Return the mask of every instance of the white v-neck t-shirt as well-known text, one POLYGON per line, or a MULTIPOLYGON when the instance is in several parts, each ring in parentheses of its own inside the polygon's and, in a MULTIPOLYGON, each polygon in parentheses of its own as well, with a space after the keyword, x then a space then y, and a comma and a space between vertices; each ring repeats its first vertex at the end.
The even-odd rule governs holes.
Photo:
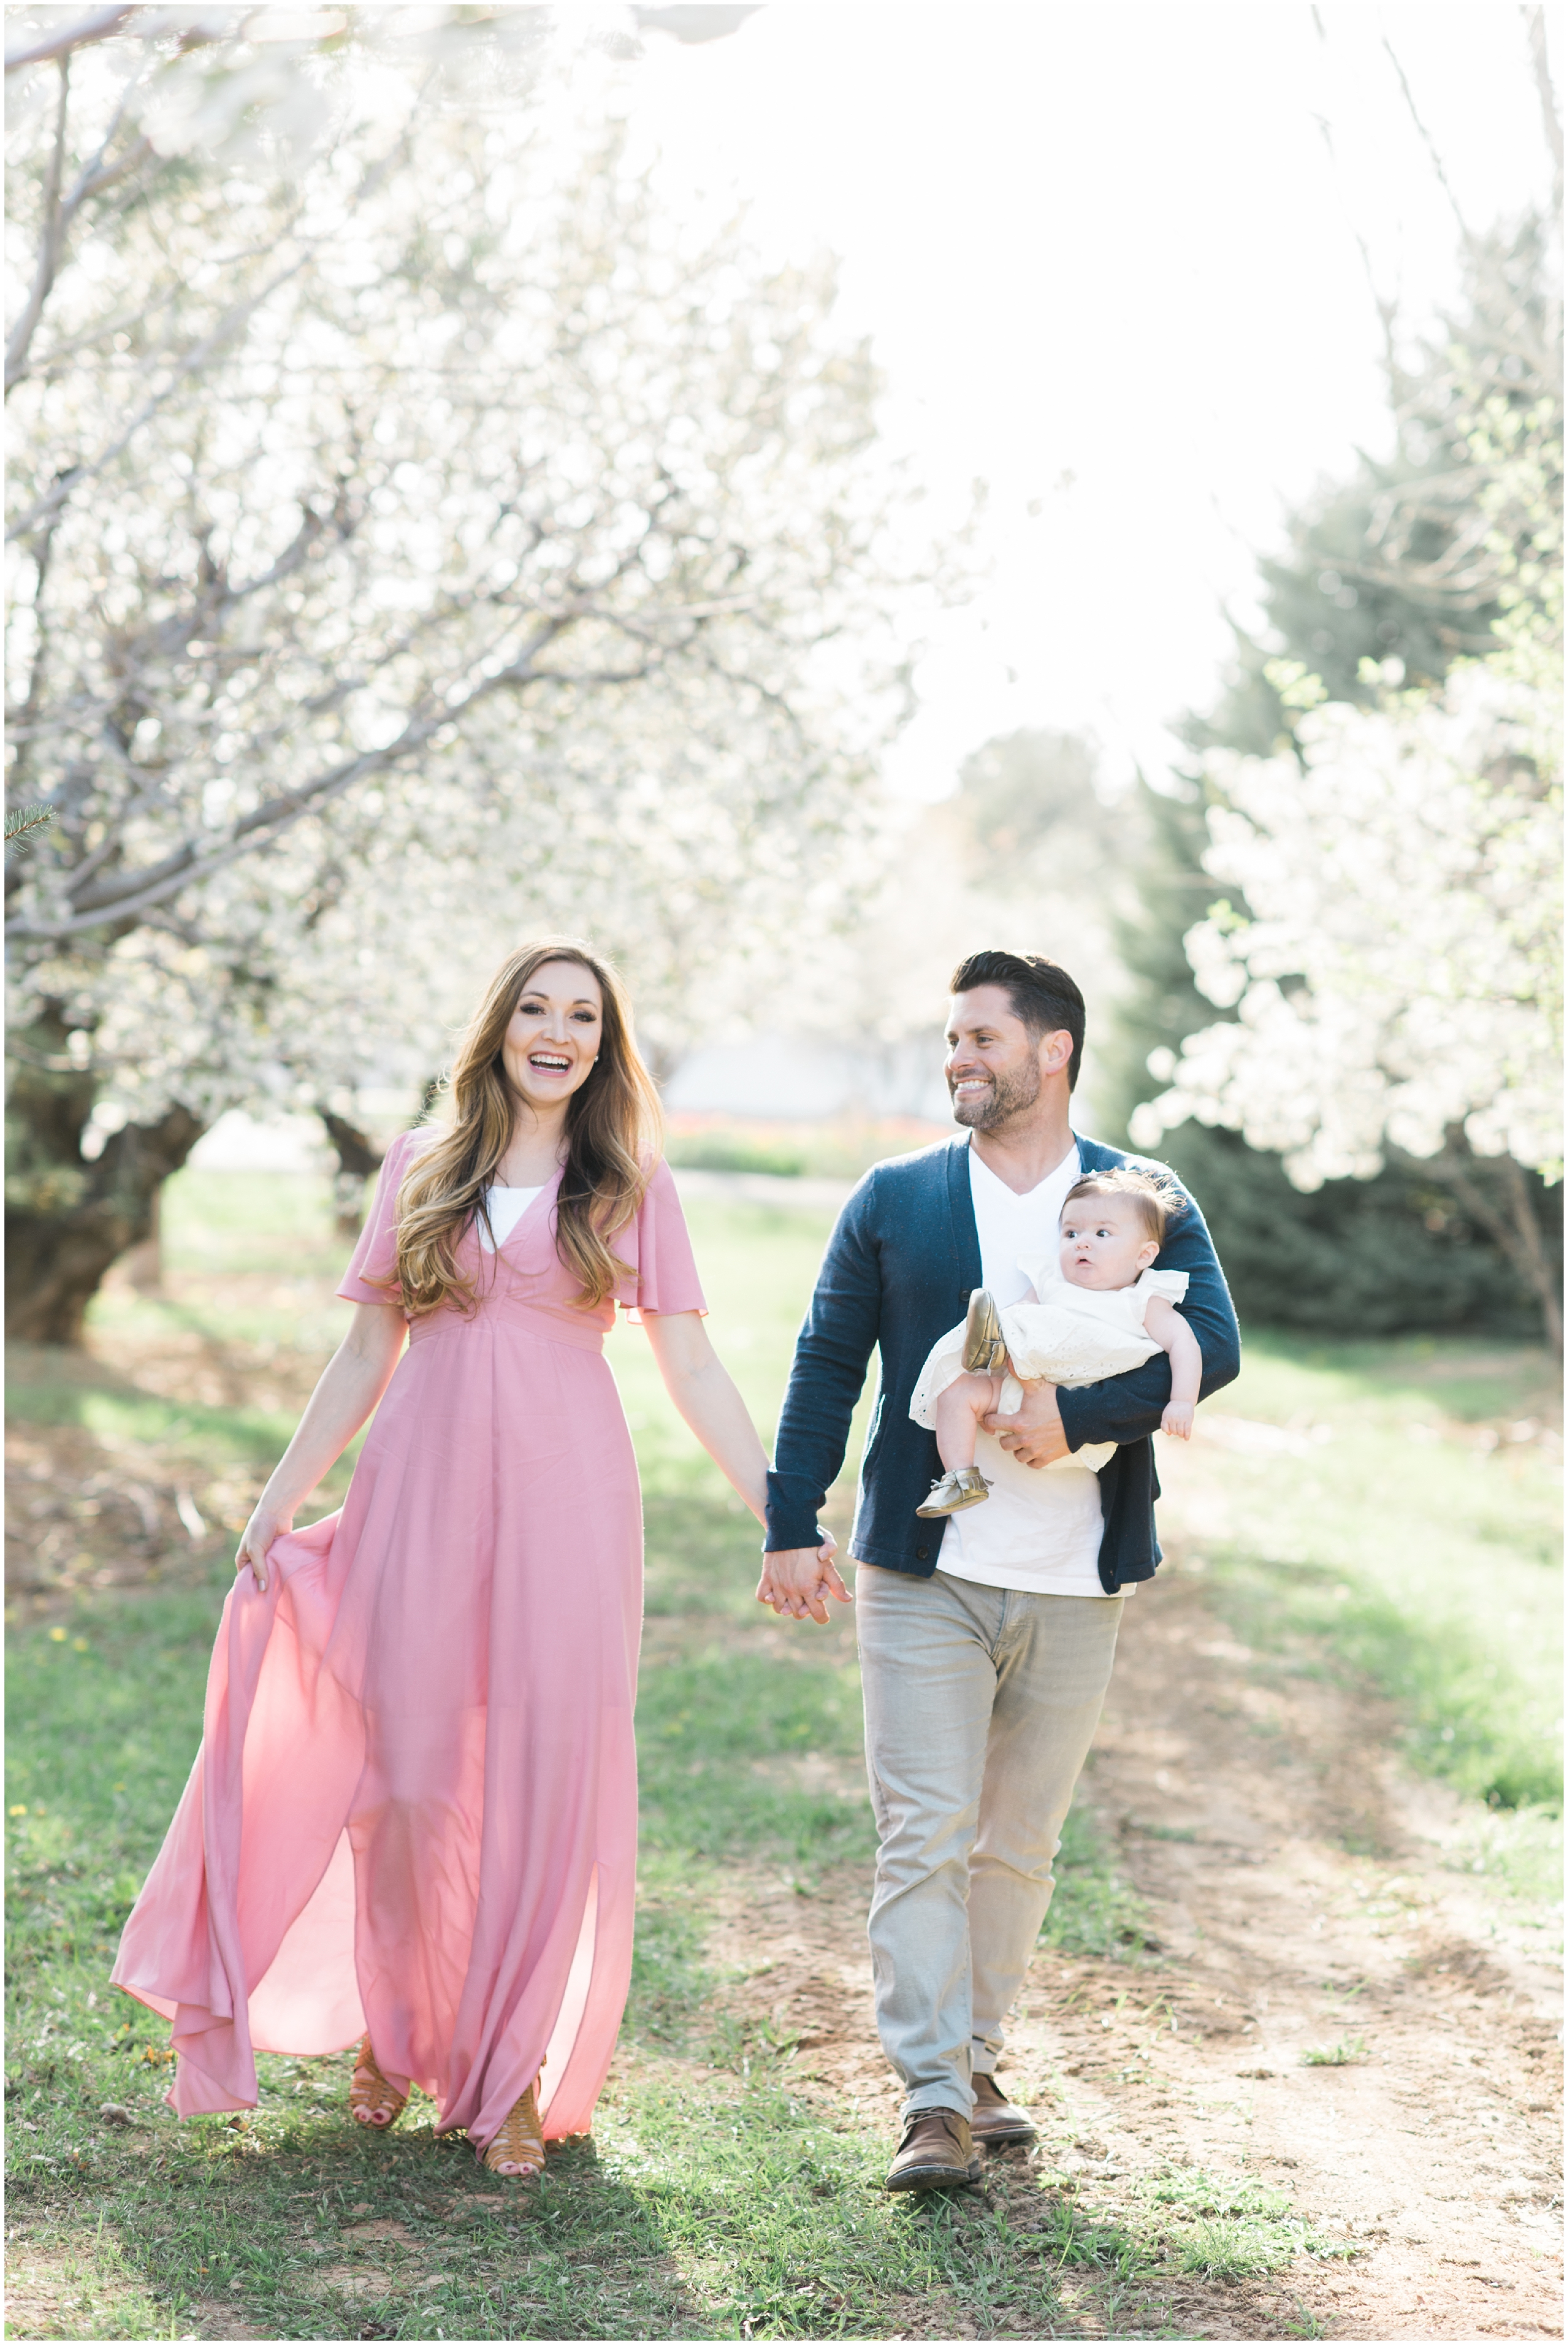
POLYGON ((542 1192, 543 1184, 529 1187, 511 1187, 493 1183, 485 1194, 491 1229, 487 1232, 483 1216, 477 1217, 475 1225, 482 1250, 492 1254, 506 1242, 528 1209, 542 1192))
MULTIPOLYGON (((1098 1477, 1089 1469, 1045 1471, 1022 1465, 993 1435, 978 1433, 976 1464, 993 1487, 987 1501, 947 1518, 937 1562, 944 1572, 974 1582, 1031 1592, 1105 1598, 1097 1566, 1104 1525, 1098 1477)), ((1034 1288, 1018 1262, 1057 1252, 1061 1212, 1068 1193, 1082 1173, 1077 1142, 1064 1159, 1034 1190, 1019 1196, 991 1171, 970 1144, 970 1184, 980 1251, 982 1282, 1000 1307, 1034 1299, 1034 1288)))

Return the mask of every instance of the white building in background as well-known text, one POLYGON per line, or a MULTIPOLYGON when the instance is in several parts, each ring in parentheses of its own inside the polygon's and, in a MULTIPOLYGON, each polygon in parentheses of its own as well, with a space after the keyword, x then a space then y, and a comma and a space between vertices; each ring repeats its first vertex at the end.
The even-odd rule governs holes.
POLYGON ((804 1035, 774 1032, 740 1041, 699 1048, 681 1061, 664 1086, 664 1103, 670 1113, 706 1113, 744 1119, 803 1121, 913 1117, 945 1124, 952 1118, 937 1037, 920 1037, 873 1050, 851 1050, 804 1035))

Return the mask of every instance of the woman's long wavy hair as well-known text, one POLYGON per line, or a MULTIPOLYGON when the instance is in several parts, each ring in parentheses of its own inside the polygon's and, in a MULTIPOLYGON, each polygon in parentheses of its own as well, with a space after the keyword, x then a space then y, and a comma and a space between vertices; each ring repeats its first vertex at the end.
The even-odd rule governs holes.
POLYGON ((658 1160, 663 1134, 659 1094, 635 1044, 628 997, 618 973, 602 956, 579 939, 551 939, 520 949, 502 964, 460 1040, 447 1084, 456 1112, 450 1127, 416 1155, 401 1183, 397 1202, 397 1282, 406 1308, 420 1316, 450 1303, 470 1313, 478 1303, 473 1279, 459 1265, 459 1242, 485 1208, 484 1198, 511 1138, 520 1101, 503 1064, 502 1042, 521 997, 540 967, 554 960, 582 965, 596 978, 603 1004, 599 1060, 567 1105, 567 1157, 555 1209, 557 1254, 580 1281, 584 1307, 600 1305, 630 1273, 609 1243, 636 1214, 658 1160))

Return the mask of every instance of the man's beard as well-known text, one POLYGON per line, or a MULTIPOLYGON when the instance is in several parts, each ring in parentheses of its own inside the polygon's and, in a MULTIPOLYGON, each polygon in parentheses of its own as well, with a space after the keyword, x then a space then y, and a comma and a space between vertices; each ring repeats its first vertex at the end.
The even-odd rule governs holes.
POLYGON ((962 1102, 953 1098, 953 1112, 956 1122, 976 1132, 991 1132, 1008 1122, 1015 1115, 1034 1107, 1039 1096, 1042 1080, 1037 1060, 1030 1058, 1015 1075, 993 1075, 988 1093, 962 1102))

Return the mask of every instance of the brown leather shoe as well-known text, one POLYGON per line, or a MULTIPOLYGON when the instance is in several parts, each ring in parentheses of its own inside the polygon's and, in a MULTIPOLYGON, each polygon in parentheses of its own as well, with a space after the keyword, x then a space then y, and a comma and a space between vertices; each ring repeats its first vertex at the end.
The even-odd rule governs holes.
POLYGON ((970 2121, 972 2138, 978 2146, 987 2148, 1015 2144, 1032 2144, 1037 2138, 1037 2128, 1024 2109, 1009 2103, 990 2074, 976 2073, 971 2080, 976 2100, 970 2121))
POLYGON ((981 2162, 973 2147, 969 2121, 953 2110, 940 2107, 915 2112, 906 2122, 901 2144, 888 2173, 885 2188, 890 2190, 948 2188, 966 2186, 980 2179, 981 2162))

